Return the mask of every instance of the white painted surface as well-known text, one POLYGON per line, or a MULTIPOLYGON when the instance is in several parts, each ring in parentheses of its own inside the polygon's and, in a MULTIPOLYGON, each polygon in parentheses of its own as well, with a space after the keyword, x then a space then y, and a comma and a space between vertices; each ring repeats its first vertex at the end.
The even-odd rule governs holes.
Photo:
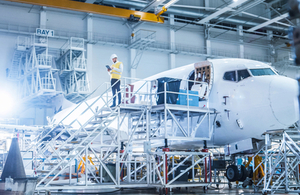
MULTIPOLYGON (((223 80, 224 72, 238 70, 249 69, 272 68, 268 65, 257 61, 238 59, 220 59, 218 60, 209 60, 212 64, 214 72, 212 83, 212 88, 209 94, 209 100, 210 108, 214 108, 219 113, 217 119, 220 123, 221 127, 215 129, 212 139, 208 144, 219 145, 224 145, 244 140, 250 138, 263 139, 262 134, 267 131, 287 128, 294 124, 299 118, 299 108, 297 99, 298 91, 298 84, 296 80, 275 74, 263 76, 252 76, 238 82, 223 80), (237 123, 237 120, 244 125, 241 129, 237 123), (228 96, 225 104, 224 96, 228 96), (230 110, 229 114, 226 110, 230 110)), ((146 80, 152 80, 163 77, 169 77, 183 79, 187 79, 189 74, 194 70, 194 64, 190 64, 182 67, 163 72, 147 78, 146 80)), ((196 137, 207 135, 208 121, 204 121, 202 130, 198 131, 195 136, 196 137)), ((185 148, 190 145, 193 147, 201 147, 203 143, 198 141, 185 141, 184 146, 185 148)), ((57 114, 54 118, 57 122, 73 109, 69 108, 57 114)), ((82 123, 89 119, 88 114, 79 116, 78 120, 82 123)), ((73 113, 75 117, 70 117, 75 119, 86 106, 81 106, 83 107, 73 113)), ((170 142, 170 145, 181 147, 183 142, 170 142)), ((138 82, 134 83, 135 87, 142 85, 138 82)), ((66 120, 65 124, 71 123, 71 120, 66 120)), ((199 105, 201 108, 203 102, 199 101, 199 105)), ((181 83, 181 88, 184 89, 183 83, 181 83)), ((181 125, 186 125, 184 120, 181 125)), ((90 104, 94 101, 90 99, 90 104)), ((104 104, 100 102, 96 105, 104 104)), ((143 91, 147 90, 146 86, 143 91)))

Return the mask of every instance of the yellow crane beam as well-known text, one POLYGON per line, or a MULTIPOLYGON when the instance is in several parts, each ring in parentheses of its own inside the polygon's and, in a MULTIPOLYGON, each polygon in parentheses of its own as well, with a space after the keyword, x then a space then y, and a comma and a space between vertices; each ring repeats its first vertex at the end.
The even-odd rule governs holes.
POLYGON ((140 18, 141 21, 153 22, 158 23, 164 23, 164 18, 159 15, 158 16, 152 13, 143 12, 118 8, 111 7, 107 6, 91 4, 87 3, 80 2, 68 0, 5 0, 8 1, 35 5, 51 7, 70 10, 90 13, 103 15, 124 18, 129 19, 131 15, 132 16, 140 18))

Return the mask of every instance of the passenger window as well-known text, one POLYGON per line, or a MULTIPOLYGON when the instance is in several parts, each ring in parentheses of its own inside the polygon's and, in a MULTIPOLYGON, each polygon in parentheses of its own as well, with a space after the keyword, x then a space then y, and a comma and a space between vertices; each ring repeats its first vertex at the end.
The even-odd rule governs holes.
POLYGON ((250 75, 247 69, 243 69, 245 70, 239 70, 237 71, 238 75, 238 81, 240 81, 248 77, 250 77, 250 75))
POLYGON ((223 77, 224 80, 232 81, 236 81, 236 72, 235 71, 231 71, 229 72, 225 72, 224 76, 223 77))

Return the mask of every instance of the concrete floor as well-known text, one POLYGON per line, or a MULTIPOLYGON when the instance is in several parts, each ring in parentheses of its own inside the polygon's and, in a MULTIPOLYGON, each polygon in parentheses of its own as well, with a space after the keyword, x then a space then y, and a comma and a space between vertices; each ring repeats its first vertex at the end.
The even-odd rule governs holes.
MULTIPOLYGON (((205 194, 202 187, 200 188, 191 188, 187 190, 186 189, 176 190, 174 192, 170 192, 167 194, 174 195, 188 195, 207 194, 212 195, 217 194, 221 194, 242 195, 246 195, 255 194, 259 195, 262 194, 261 191, 255 193, 253 189, 253 188, 246 187, 248 188, 236 187, 236 186, 231 189, 229 189, 227 185, 226 187, 222 189, 218 189, 210 188, 205 194)), ((114 191, 109 191, 111 192, 106 191, 91 193, 79 193, 81 192, 76 193, 72 192, 66 193, 60 193, 62 192, 56 193, 52 192, 51 195, 55 194, 56 195, 63 195, 67 194, 78 195, 84 195, 91 194, 89 195, 96 194, 113 194, 120 195, 124 194, 129 195, 155 195, 160 194, 155 190, 157 189, 125 189, 121 191, 120 190, 114 191)), ((44 195, 44 192, 39 194, 44 195)))

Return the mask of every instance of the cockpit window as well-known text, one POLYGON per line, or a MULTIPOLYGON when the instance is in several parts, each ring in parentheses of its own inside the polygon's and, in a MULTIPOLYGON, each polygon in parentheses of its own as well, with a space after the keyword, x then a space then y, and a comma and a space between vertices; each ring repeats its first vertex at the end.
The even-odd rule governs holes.
POLYGON ((276 75, 274 71, 270 68, 265 68, 263 69, 250 69, 251 72, 253 76, 259 76, 272 75, 276 75))
POLYGON ((228 71, 230 72, 225 72, 224 76, 223 77, 224 80, 232 81, 236 81, 236 72, 234 71, 228 71))
POLYGON ((238 75, 238 81, 240 81, 248 77, 250 77, 250 75, 247 69, 243 69, 245 70, 239 70, 237 71, 238 75))

